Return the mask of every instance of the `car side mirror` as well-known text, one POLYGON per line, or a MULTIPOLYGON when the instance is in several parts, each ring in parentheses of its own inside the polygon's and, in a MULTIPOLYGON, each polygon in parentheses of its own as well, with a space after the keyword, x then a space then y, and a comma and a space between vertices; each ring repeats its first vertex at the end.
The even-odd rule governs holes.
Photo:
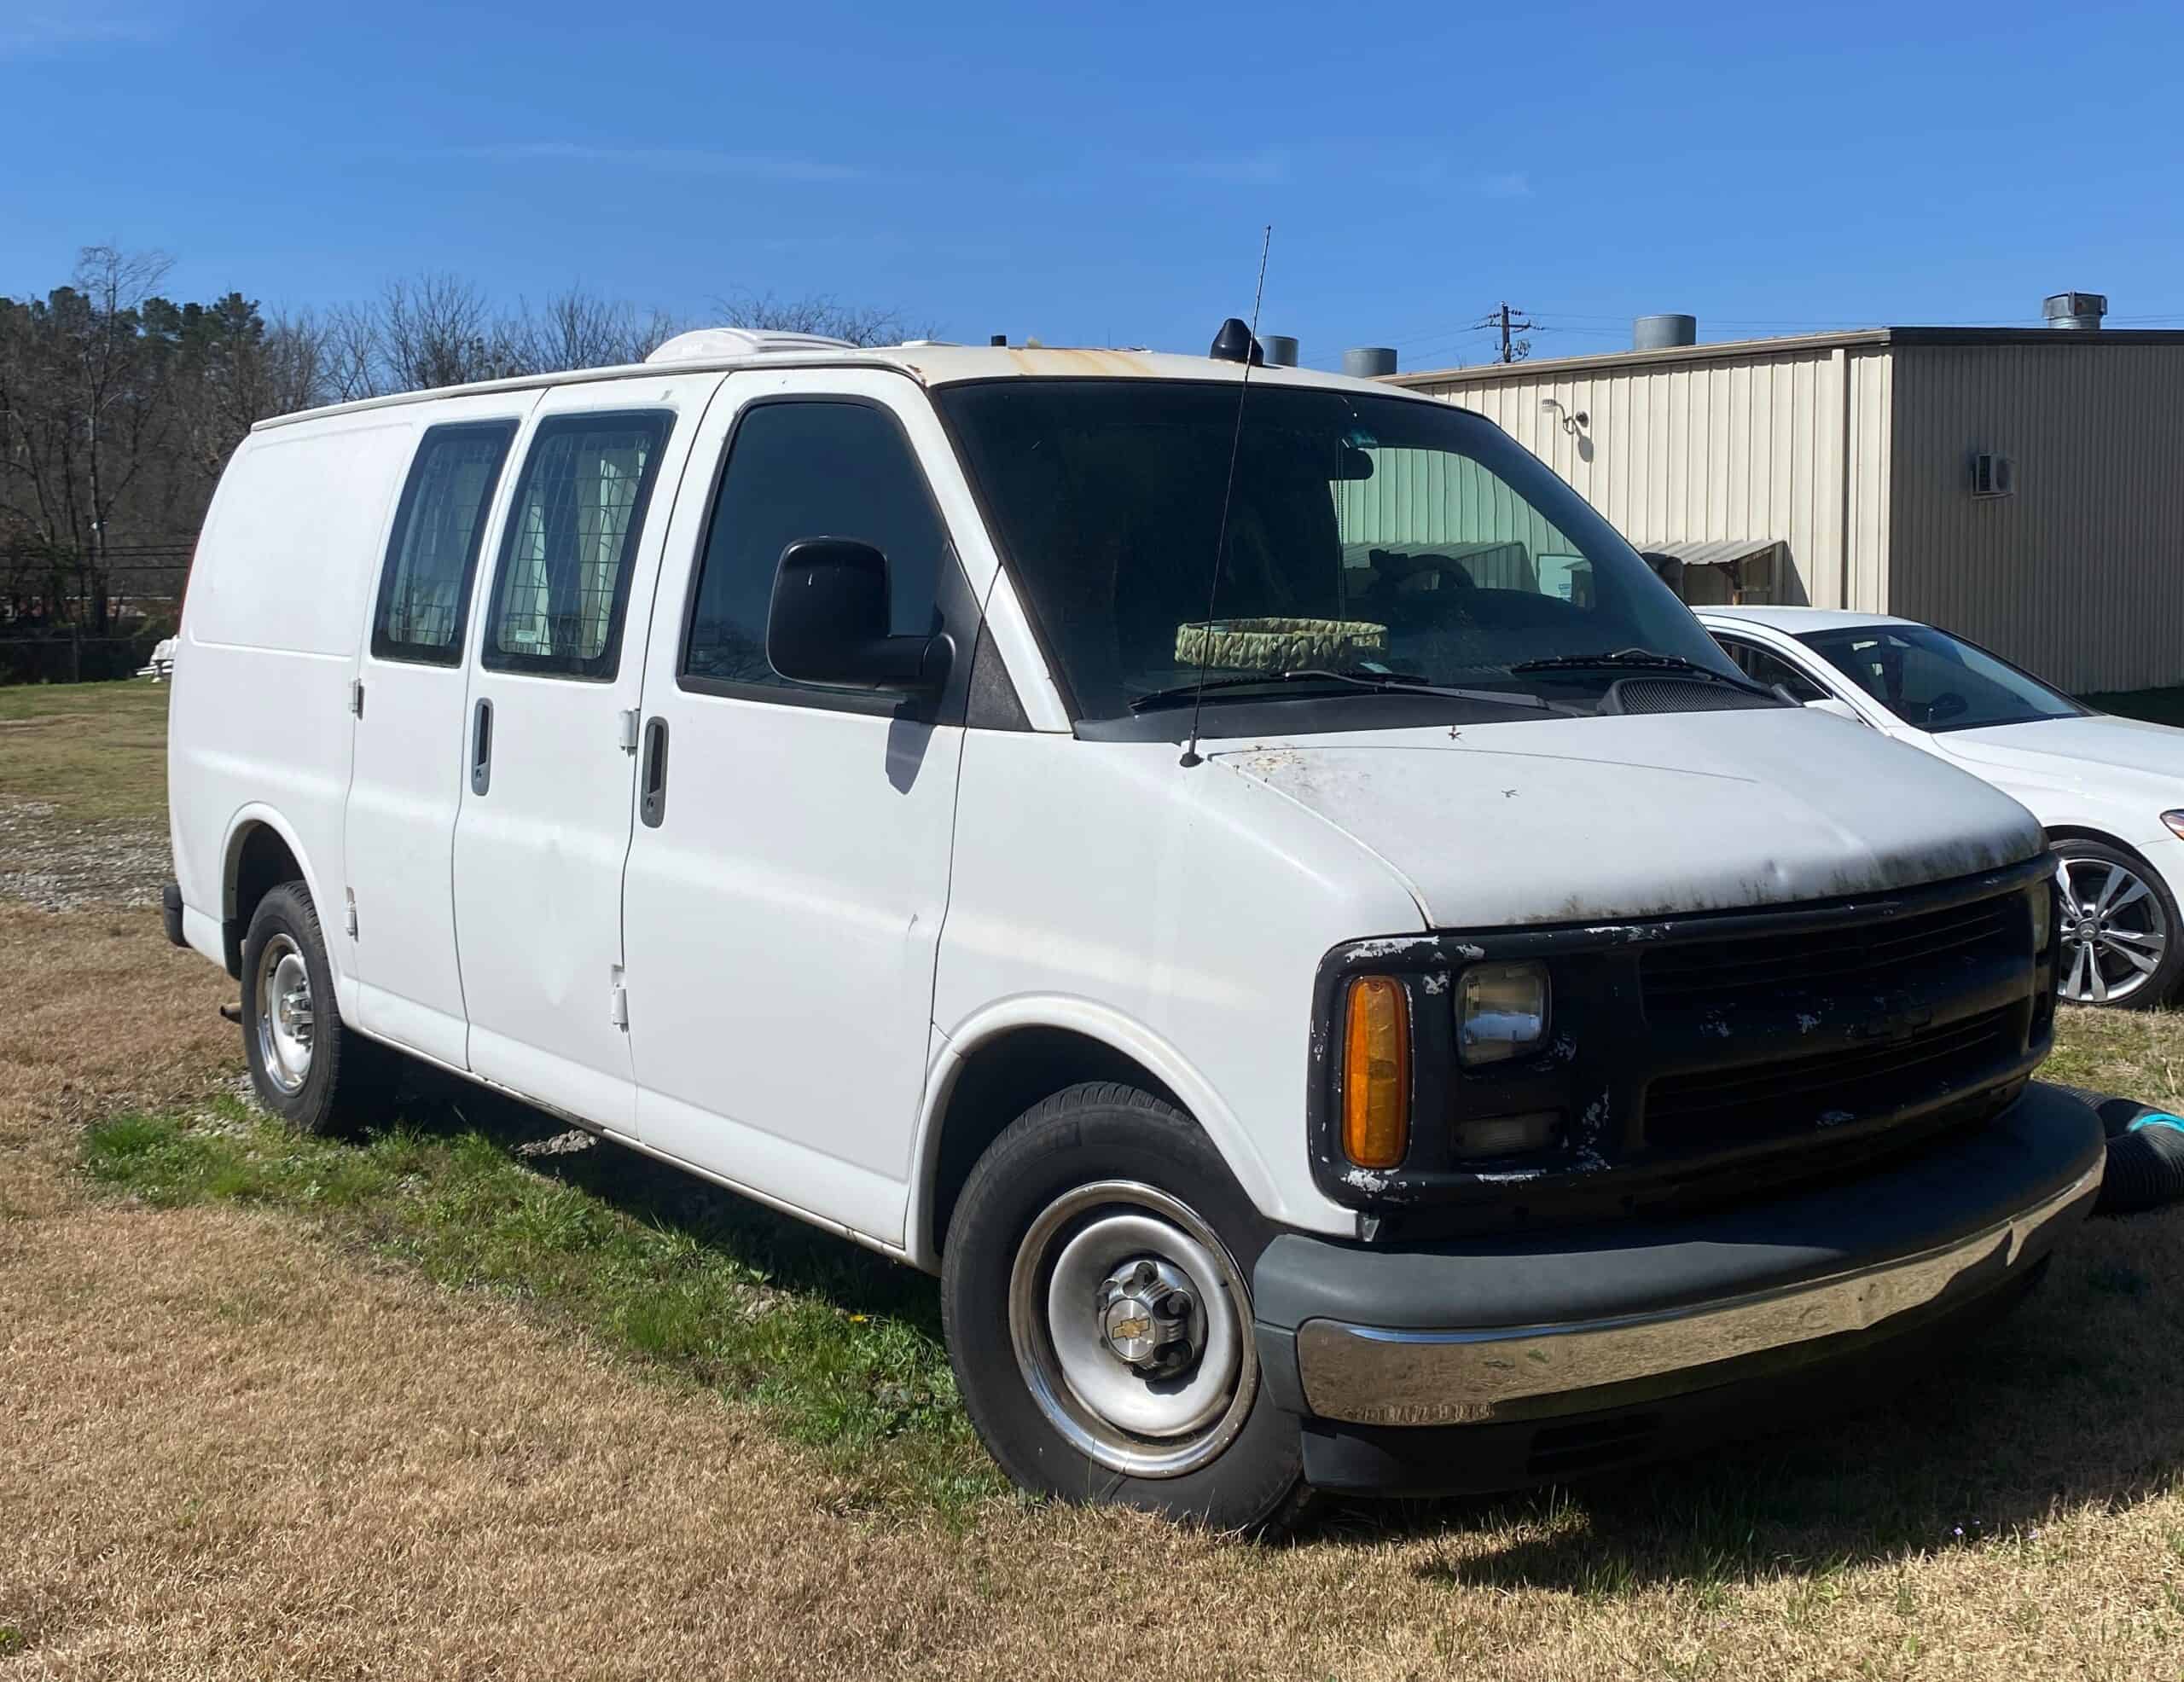
POLYGON ((777 566, 767 623, 766 652, 774 670, 791 681, 828 687, 923 694, 937 693, 944 684, 954 650, 947 635, 890 635, 888 563, 881 551, 868 543, 841 537, 799 539, 785 547, 777 566))

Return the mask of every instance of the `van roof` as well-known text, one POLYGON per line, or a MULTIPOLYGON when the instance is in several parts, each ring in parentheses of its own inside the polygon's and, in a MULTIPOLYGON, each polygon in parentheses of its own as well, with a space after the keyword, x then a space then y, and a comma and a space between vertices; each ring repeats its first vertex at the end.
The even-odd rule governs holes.
MULTIPOLYGON (((261 420, 254 432, 331 415, 464 396, 687 373, 725 372, 752 368, 857 367, 897 371, 928 387, 1008 378, 1143 379, 1199 381, 1234 381, 1242 378, 1243 364, 1213 358, 1130 349, 965 346, 929 342, 864 349, 803 335, 749 334, 706 328, 683 337, 696 354, 660 355, 643 363, 537 374, 366 398, 261 420), (716 344, 725 354, 706 353, 716 344)), ((1252 369, 1252 384, 1341 389, 1412 401, 1441 401, 1372 380, 1291 367, 1262 366, 1252 369)), ((677 340, 661 348, 674 352, 677 340)))

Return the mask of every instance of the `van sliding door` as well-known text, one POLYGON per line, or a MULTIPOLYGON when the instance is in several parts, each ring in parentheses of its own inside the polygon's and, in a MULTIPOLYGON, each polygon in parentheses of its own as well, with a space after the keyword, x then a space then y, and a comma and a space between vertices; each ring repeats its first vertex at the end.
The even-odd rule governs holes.
MULTIPOLYGON (((381 564, 351 701, 356 750, 344 823, 346 890, 356 934, 352 956, 359 978, 358 1022, 368 1031, 460 1068, 466 1063, 467 1023, 456 936, 450 863, 462 792, 461 742, 468 683, 463 662, 478 570, 506 496, 513 441, 537 394, 524 392, 434 403, 417 435, 381 564)), ((330 939, 339 913, 321 908, 330 939)))
POLYGON ((719 375, 554 387, 538 402, 498 541, 461 728, 462 802, 454 844, 453 882, 470 1067, 475 1073, 612 1129, 630 1130, 635 1095, 622 994, 621 877, 633 821, 637 714, 647 618, 665 526, 695 424, 719 375))

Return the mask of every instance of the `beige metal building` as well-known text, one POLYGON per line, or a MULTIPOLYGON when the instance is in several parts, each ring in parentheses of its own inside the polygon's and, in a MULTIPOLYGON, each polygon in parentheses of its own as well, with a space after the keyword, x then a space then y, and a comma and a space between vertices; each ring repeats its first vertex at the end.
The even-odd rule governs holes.
POLYGON ((2184 682, 2184 333, 2100 329, 2082 322, 2077 330, 1899 328, 1669 348, 1390 376, 1397 382, 1485 414, 1556 469, 1640 548, 1680 557, 1690 600, 1726 600, 1740 576, 1745 599, 1891 612, 1944 624, 2078 693, 2184 682))

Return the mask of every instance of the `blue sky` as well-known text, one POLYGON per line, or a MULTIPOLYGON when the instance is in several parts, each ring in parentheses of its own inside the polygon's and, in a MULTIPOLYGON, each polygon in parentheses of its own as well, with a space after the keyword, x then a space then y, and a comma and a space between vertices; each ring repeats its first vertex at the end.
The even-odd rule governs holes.
POLYGON ((191 6, 171 0, 1 0, 0 293, 43 291, 94 241, 171 252, 177 294, 242 290, 275 306, 328 304, 427 268, 465 273, 500 297, 541 296, 572 282, 697 317, 724 293, 828 292, 850 303, 897 306, 949 335, 1201 349, 1223 315, 1248 313, 1262 223, 1275 226, 1263 328, 1299 335, 1307 363, 1331 364, 1346 344, 1394 343, 1409 368, 1484 359, 1488 337, 1462 330, 1503 297, 1536 314, 1537 356, 1619 347, 1634 312, 1691 310, 1709 339, 1843 324, 2035 322, 2042 293, 2071 287, 2109 293, 2117 321, 2184 327, 2184 9, 1749 6, 1083 6, 722 4, 191 6))

